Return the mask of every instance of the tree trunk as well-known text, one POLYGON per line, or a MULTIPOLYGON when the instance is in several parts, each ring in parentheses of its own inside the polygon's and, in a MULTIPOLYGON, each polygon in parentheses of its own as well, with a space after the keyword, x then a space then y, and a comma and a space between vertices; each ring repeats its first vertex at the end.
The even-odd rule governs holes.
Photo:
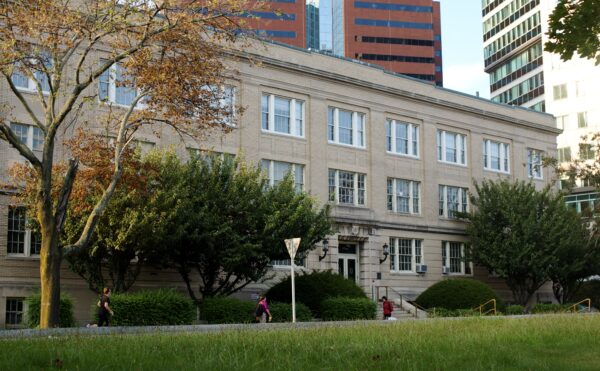
POLYGON ((42 241, 41 241, 40 264, 41 295, 40 316, 40 328, 44 328, 59 327, 60 299, 60 270, 62 258, 62 251, 59 247, 57 232, 56 234, 53 222, 50 226, 41 226, 42 241))

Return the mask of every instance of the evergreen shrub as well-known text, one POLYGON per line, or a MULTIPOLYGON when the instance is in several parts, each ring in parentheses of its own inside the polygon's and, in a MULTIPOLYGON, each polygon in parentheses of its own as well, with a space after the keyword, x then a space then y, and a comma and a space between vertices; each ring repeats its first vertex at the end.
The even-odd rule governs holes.
POLYGON ((584 282, 577 292, 573 296, 573 302, 575 303, 587 298, 591 299, 591 305, 596 308, 600 310, 600 279, 591 280, 584 282))
POLYGON ((422 293, 416 300, 419 305, 425 308, 443 308, 451 310, 473 308, 478 306, 486 302, 491 299, 496 299, 497 305, 497 310, 502 311, 503 304, 493 290, 487 285, 482 282, 470 279, 447 279, 431 286, 422 293))
POLYGON ((201 306, 200 313, 201 319, 206 321, 210 324, 241 323, 252 323, 255 319, 255 310, 257 303, 250 301, 243 301, 235 298, 227 297, 216 297, 212 298, 205 298, 201 306))
POLYGON ((525 313, 525 308, 521 305, 510 305, 506 307, 504 311, 506 315, 521 315, 525 313))
MULTIPOLYGON (((309 307, 315 317, 319 318, 321 314, 320 312, 321 302, 326 299, 337 297, 368 298, 364 292, 354 281, 346 279, 344 277, 330 271, 322 271, 301 275, 295 278, 295 291, 296 303, 302 303, 309 307)), ((288 277, 272 287, 266 294, 268 300, 276 302, 291 303, 291 279, 288 277)))
MULTIPOLYGON (((114 311, 114 315, 111 319, 111 326, 148 326, 171 325, 183 325, 192 324, 196 317, 196 307, 191 299, 186 296, 171 289, 162 289, 158 290, 146 290, 133 293, 116 293, 111 295, 110 300, 110 307, 114 311)), ((97 307, 95 302, 94 304, 95 312, 97 312, 97 307)))
POLYGON ((330 321, 357 320, 360 319, 375 319, 377 308, 377 304, 367 298, 337 297, 323 300, 321 304, 321 315, 323 320, 330 321))
MULTIPOLYGON (((31 328, 35 328, 39 327, 40 315, 41 297, 40 293, 34 293, 27 298, 26 300, 28 308, 27 310, 26 321, 27 326, 31 328)), ((59 323, 60 327, 75 327, 76 325, 73 314, 73 300, 66 294, 61 294, 59 312, 59 323)))

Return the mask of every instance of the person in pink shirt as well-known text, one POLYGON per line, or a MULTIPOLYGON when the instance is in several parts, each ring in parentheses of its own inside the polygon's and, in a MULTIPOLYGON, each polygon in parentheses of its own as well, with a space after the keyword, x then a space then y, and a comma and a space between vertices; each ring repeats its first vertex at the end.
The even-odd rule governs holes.
POLYGON ((268 317, 268 322, 271 322, 272 318, 268 305, 267 300, 265 295, 261 295, 257 304, 256 310, 255 313, 256 321, 262 323, 266 323, 268 317))

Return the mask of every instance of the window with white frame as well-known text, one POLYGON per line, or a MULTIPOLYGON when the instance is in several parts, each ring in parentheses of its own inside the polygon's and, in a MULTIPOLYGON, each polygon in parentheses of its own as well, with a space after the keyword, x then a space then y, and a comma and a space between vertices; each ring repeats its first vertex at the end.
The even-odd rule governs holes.
POLYGON ((37 151, 42 151, 44 142, 44 135, 43 131, 39 128, 35 126, 31 125, 27 125, 16 123, 11 122, 10 127, 13 132, 19 139, 25 145, 32 150, 37 151))
POLYGON ((365 115, 362 113, 351 111, 333 107, 328 107, 328 139, 329 143, 342 144, 362 148, 366 148, 365 129, 365 115))
POLYGON ((439 185, 439 216, 447 218, 456 218, 456 212, 467 212, 468 201, 467 188, 458 187, 443 185, 439 185))
POLYGON ((27 220, 25 207, 19 206, 10 206, 8 215, 7 238, 7 254, 14 256, 35 256, 40 254, 41 246, 41 238, 40 234, 27 228, 27 220))
POLYGON ((416 264, 422 264, 423 259, 422 248, 422 240, 415 239, 391 238, 390 239, 390 271, 395 272, 416 272, 416 264))
POLYGON ((419 155, 418 149, 419 135, 418 125, 402 122, 395 120, 388 119, 386 122, 386 147, 388 152, 392 153, 414 157, 418 157, 419 155))
POLYGON ((468 252, 464 243, 456 242, 442 241, 442 262, 445 269, 449 274, 466 275, 472 275, 472 263, 468 256, 468 252))
POLYGON ((483 154, 484 169, 494 171, 505 173, 510 173, 509 161, 510 163, 510 148, 509 144, 495 141, 491 140, 483 140, 483 154))
POLYGON ((362 206, 366 205, 366 175, 358 173, 350 172, 339 170, 329 169, 329 201, 339 204, 362 206))
POLYGON ((387 209, 394 212, 406 214, 420 214, 420 182, 416 181, 402 179, 388 178, 387 181, 387 209))
POLYGON ((270 160, 262 160, 261 165, 268 177, 269 185, 273 186, 281 182, 290 172, 294 178, 295 187, 297 191, 302 191, 304 186, 304 165, 270 160))
POLYGON ((578 112, 577 114, 578 124, 578 128, 584 128, 588 126, 588 117, 587 112, 578 112))
POLYGON ((538 150, 532 149, 527 149, 527 163, 528 177, 536 179, 543 179, 542 166, 542 152, 538 150))
POLYGON ((211 101, 211 107, 216 111, 222 112, 227 114, 221 116, 217 121, 222 124, 234 126, 235 104, 235 92, 236 90, 234 86, 226 85, 209 85, 204 88, 212 92, 211 98, 212 96, 215 100, 211 101))
POLYGON ((466 135, 450 132, 443 130, 437 130, 437 155, 438 161, 455 164, 466 165, 466 135))
POLYGON ((50 86, 48 76, 40 69, 35 68, 36 64, 40 63, 44 63, 45 68, 48 69, 52 66, 52 60, 50 57, 42 56, 43 61, 30 61, 31 65, 29 69, 33 74, 32 78, 30 78, 19 64, 16 65, 11 76, 11 80, 15 87, 21 90, 32 92, 38 91, 35 83, 39 82, 42 93, 50 93, 50 86))
POLYGON ((18 327, 23 324, 23 320, 24 312, 25 302, 24 298, 12 298, 8 297, 10 298, 6 298, 5 315, 5 323, 6 327, 18 327))
POLYGON ((264 131, 290 135, 298 137, 304 137, 304 101, 296 99, 279 96, 271 94, 263 94, 261 104, 261 114, 262 130, 264 131))
MULTIPOLYGON (((133 86, 129 76, 125 76, 125 70, 120 64, 113 64, 112 66, 101 74, 99 78, 99 87, 98 96, 99 100, 125 106, 131 105, 137 95, 137 89, 133 86)), ((106 60, 101 60, 100 64, 106 63, 106 60)))

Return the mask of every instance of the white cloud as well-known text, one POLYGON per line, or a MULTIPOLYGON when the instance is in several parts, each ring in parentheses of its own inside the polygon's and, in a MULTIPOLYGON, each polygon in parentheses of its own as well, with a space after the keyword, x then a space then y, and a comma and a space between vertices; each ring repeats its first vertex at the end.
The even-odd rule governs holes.
POLYGON ((484 67, 480 64, 468 64, 464 65, 456 65, 445 67, 443 71, 444 75, 444 87, 450 89, 458 91, 475 96, 477 91, 482 98, 490 98, 489 89, 489 78, 488 74, 484 72, 484 67))

